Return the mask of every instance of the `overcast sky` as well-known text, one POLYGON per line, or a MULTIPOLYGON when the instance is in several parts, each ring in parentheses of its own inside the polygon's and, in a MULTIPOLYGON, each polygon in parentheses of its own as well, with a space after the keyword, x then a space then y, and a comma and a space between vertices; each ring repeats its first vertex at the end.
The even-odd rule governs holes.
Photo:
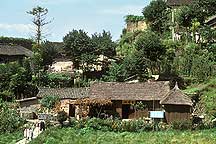
POLYGON ((0 9, 0 36, 17 37, 31 38, 33 34, 33 30, 31 21, 32 17, 25 12, 30 10, 37 5, 48 8, 49 12, 47 18, 48 20, 54 18, 53 22, 47 26, 46 30, 48 31, 47 39, 51 41, 62 41, 63 36, 64 36, 70 31, 74 29, 82 29, 91 34, 98 32, 102 32, 103 29, 111 32, 114 40, 118 40, 123 28, 125 27, 124 16, 130 14, 138 15, 142 15, 141 10, 152 0, 1 0, 0 9))

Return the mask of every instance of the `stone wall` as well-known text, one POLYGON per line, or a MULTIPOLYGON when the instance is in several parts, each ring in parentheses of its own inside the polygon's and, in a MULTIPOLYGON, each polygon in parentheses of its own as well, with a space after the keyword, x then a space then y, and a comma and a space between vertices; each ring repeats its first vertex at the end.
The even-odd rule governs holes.
POLYGON ((137 22, 128 22, 126 25, 128 26, 126 28, 127 32, 132 32, 140 30, 142 31, 146 29, 147 29, 147 25, 145 21, 139 21, 137 22))

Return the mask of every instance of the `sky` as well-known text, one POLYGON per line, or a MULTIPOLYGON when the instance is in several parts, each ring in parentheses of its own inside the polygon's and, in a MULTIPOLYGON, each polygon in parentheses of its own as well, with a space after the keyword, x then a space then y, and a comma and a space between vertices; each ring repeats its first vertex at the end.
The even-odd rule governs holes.
POLYGON ((0 9, 0 36, 11 37, 31 38, 34 34, 34 28, 32 22, 32 16, 26 13, 26 12, 31 10, 34 7, 39 6, 47 8, 49 12, 47 16, 47 20, 54 20, 50 24, 45 27, 46 39, 52 41, 62 41, 63 37, 68 33, 74 29, 82 29, 90 35, 96 32, 99 33, 103 31, 103 30, 110 31, 113 37, 113 41, 119 39, 122 30, 125 26, 124 17, 129 14, 138 15, 142 15, 142 10, 145 6, 149 4, 151 0, 1 0, 0 9))

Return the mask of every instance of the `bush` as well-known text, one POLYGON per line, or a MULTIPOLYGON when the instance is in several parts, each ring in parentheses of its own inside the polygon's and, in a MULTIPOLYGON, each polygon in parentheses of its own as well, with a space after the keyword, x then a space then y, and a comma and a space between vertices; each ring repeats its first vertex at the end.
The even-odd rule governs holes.
POLYGON ((72 87, 74 83, 74 82, 73 78, 70 76, 72 75, 60 73, 53 73, 41 72, 40 75, 40 77, 33 77, 33 82, 37 84, 38 86, 47 87, 55 88, 72 87))
POLYGON ((216 122, 203 122, 205 123, 200 123, 196 125, 193 125, 193 129, 196 130, 201 130, 215 128, 216 126, 216 122))
POLYGON ((154 126, 154 124, 150 124, 145 122, 145 121, 141 119, 139 120, 127 121, 123 121, 116 119, 106 119, 92 118, 90 119, 82 119, 78 121, 77 121, 73 119, 70 120, 70 124, 71 126, 76 128, 77 129, 90 129, 106 131, 124 132, 136 132, 149 131, 153 130, 154 126))
POLYGON ((0 99, 0 133, 11 132, 13 132, 23 125, 25 121, 20 117, 16 109, 14 108, 17 108, 13 105, 15 104, 11 104, 4 102, 3 103, 0 99))
POLYGON ((68 117, 66 112, 64 111, 60 111, 59 113, 58 111, 57 118, 58 122, 62 125, 63 125, 63 122, 67 120, 68 117))
POLYGON ((172 124, 172 128, 176 130, 191 130, 192 128, 192 122, 190 121, 174 121, 172 124))
POLYGON ((69 123, 71 127, 75 127, 77 123, 77 120, 74 118, 70 118, 69 121, 69 123))
POLYGON ((60 100, 58 96, 50 95, 46 95, 48 96, 43 97, 40 102, 42 106, 47 108, 50 109, 54 108, 57 102, 59 102, 59 100, 60 100))

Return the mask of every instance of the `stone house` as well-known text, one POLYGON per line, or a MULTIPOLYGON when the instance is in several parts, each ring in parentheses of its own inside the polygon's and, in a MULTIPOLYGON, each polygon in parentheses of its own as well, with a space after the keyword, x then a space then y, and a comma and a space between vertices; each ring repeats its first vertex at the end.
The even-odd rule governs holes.
POLYGON ((58 96, 60 99, 60 109, 61 111, 65 111, 68 115, 68 116, 73 117, 77 117, 77 113, 79 112, 75 112, 79 109, 75 104, 76 100, 78 99, 82 99, 88 97, 88 88, 40 88, 38 93, 37 96, 38 99, 42 99, 44 97, 49 95, 58 96))

